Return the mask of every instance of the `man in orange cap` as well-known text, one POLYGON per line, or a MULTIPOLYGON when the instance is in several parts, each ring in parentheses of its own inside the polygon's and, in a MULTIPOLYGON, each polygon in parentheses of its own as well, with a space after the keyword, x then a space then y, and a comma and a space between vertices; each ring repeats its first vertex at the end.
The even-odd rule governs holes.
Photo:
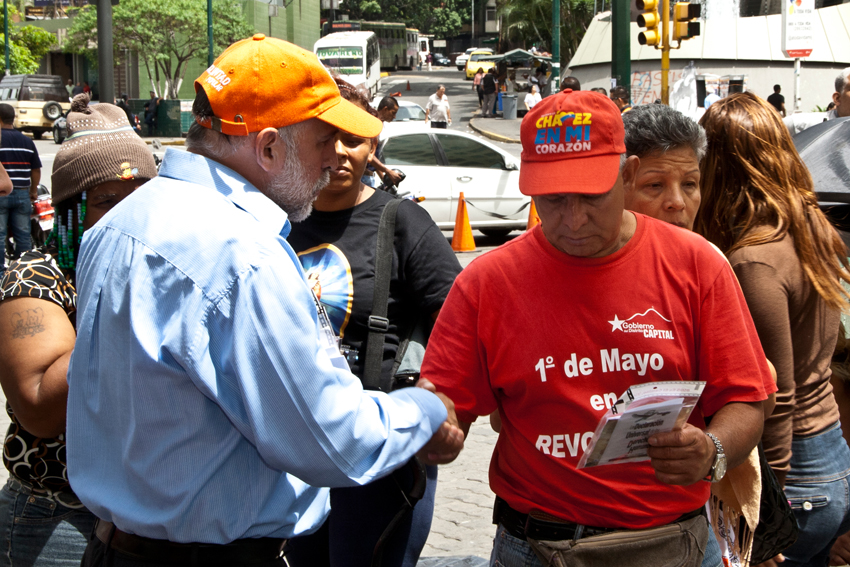
POLYGON ((711 485, 746 458, 761 436, 766 384, 773 386, 755 329, 730 266, 703 238, 665 223, 624 209, 624 184, 634 177, 640 158, 626 157, 623 120, 614 102, 596 92, 566 90, 543 100, 523 119, 520 190, 534 199, 542 224, 506 245, 478 259, 458 276, 433 330, 421 371, 439 390, 455 400, 459 424, 468 433, 469 422, 498 410, 502 423, 490 470, 490 485, 497 496, 493 518, 498 528, 490 564, 508 567, 540 565, 538 557, 564 556, 543 564, 659 566, 669 557, 680 565, 718 567, 722 561, 717 541, 709 535, 704 512, 711 485), (579 466, 602 418, 623 393, 642 383, 697 389, 696 380, 705 386, 687 425, 662 431, 651 410, 622 443, 627 450, 614 453, 615 441, 605 446, 619 462, 603 466, 579 466), (640 431, 655 431, 642 440, 640 431))
POLYGON ((70 363, 67 438, 69 476, 75 493, 99 519, 82 565, 246 565, 283 566, 281 553, 285 539, 317 530, 328 513, 328 487, 365 484, 401 466, 415 454, 429 463, 448 462, 463 446, 450 399, 420 387, 389 393, 365 392, 340 355, 329 319, 338 315, 319 306, 286 239, 291 221, 304 218, 337 162, 333 141, 338 128, 364 138, 378 135, 381 123, 341 97, 334 82, 313 54, 283 41, 258 35, 230 46, 196 81, 195 120, 187 136, 187 153, 168 149, 156 181, 147 183, 87 232, 80 251, 78 331, 80 339, 70 363))

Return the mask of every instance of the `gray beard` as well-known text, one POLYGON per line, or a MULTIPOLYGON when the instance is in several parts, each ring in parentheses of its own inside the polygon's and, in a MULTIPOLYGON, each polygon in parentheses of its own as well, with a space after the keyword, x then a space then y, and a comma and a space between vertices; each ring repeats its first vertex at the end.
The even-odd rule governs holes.
POLYGON ((291 222, 300 222, 307 218, 312 210, 312 205, 321 190, 329 184, 330 179, 329 172, 325 171, 314 181, 309 180, 302 164, 290 153, 293 159, 287 158, 283 173, 268 184, 267 189, 267 196, 286 212, 291 222))

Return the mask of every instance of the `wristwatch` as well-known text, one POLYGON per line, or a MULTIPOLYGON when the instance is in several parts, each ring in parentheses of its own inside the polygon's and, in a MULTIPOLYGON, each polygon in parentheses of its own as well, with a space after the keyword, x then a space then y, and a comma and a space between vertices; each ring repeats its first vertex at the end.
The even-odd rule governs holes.
POLYGON ((714 444, 716 449, 716 456, 713 464, 706 479, 713 483, 719 482, 725 475, 727 471, 727 461, 723 446, 714 434, 706 432, 706 434, 714 444))

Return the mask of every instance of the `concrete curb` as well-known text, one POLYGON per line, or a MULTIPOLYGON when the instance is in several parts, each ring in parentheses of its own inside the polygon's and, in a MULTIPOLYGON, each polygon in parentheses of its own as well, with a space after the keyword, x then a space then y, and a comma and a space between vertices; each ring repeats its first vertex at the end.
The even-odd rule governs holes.
MULTIPOLYGON (((469 125, 473 130, 486 137, 494 140, 506 143, 514 143, 518 144, 521 143, 521 139, 506 136, 485 130, 485 129, 476 125, 476 120, 486 120, 482 118, 478 119, 474 117, 469 120, 469 125)), ((488 119, 492 121, 497 119, 488 119)))

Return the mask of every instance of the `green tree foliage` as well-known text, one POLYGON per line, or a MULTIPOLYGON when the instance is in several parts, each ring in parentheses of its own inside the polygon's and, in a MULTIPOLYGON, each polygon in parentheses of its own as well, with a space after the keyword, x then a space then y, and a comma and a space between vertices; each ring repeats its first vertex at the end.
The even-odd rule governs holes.
MULTIPOLYGON (((498 13, 503 18, 502 31, 503 37, 513 44, 528 47, 534 45, 545 50, 551 50, 552 34, 552 0, 499 0, 498 13)), ((594 0, 560 0, 561 29, 560 46, 561 60, 568 62, 577 49, 593 17, 594 0)))
MULTIPOLYGON (((418 29, 421 33, 432 34, 440 38, 456 36, 462 25, 470 23, 471 11, 471 0, 343 0, 340 7, 347 12, 352 20, 403 22, 409 27, 418 29)), ((477 0, 480 6, 485 0, 477 0)))
MULTIPOLYGON (((177 98, 189 62, 196 57, 205 59, 208 54, 206 0, 122 0, 113 10, 113 39, 116 55, 125 49, 136 51, 147 68, 152 90, 169 98, 177 98)), ((235 0, 216 0, 213 4, 214 55, 219 55, 229 44, 253 35, 253 30, 246 22, 239 2, 235 0)), ((92 62, 96 62, 97 22, 96 5, 89 5, 75 11, 65 47, 66 51, 85 54, 92 62)))
MULTIPOLYGON (((52 45, 56 43, 56 39, 54 35, 40 28, 28 25, 24 26, 15 26, 10 20, 10 65, 12 74, 29 74, 37 72, 41 58, 48 53, 52 45)), ((0 11, 0 30, 3 30, 4 22, 2 11, 0 11)), ((18 11, 14 6, 9 6, 10 17, 18 11)), ((0 40, 5 46, 5 36, 0 32, 0 40)))

